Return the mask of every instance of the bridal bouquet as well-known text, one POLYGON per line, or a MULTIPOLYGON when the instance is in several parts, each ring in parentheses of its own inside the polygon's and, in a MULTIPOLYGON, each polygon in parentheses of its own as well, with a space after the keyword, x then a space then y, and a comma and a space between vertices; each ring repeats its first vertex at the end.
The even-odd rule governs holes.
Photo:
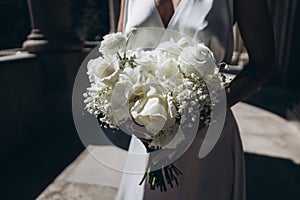
MULTIPOLYGON (((172 39, 160 43, 156 48, 150 49, 137 48, 133 49, 129 48, 128 44, 137 30, 133 30, 128 36, 121 33, 114 33, 104 36, 99 49, 101 56, 90 60, 87 65, 90 84, 84 96, 85 108, 89 113, 98 117, 104 127, 116 129, 127 126, 127 131, 139 138, 144 142, 149 152, 159 149, 175 149, 186 137, 179 128, 197 126, 196 122, 202 121, 206 124, 210 124, 211 116, 211 110, 218 86, 211 91, 206 84, 217 85, 213 82, 224 82, 224 78, 219 71, 220 67, 216 63, 212 52, 205 45, 198 43, 192 43, 189 39, 184 37, 177 41, 172 39)), ((147 169, 148 181, 151 189, 160 188, 166 190, 162 173, 166 178, 168 183, 173 187, 172 181, 177 182, 176 175, 181 173, 174 165, 164 166, 164 172, 151 172, 147 169)))

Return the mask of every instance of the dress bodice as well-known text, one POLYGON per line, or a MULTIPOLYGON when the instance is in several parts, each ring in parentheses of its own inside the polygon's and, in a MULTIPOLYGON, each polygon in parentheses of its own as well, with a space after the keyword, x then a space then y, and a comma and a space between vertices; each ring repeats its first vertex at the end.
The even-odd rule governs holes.
MULTIPOLYGON (((233 0, 181 0, 181 1, 170 20, 167 26, 167 29, 171 29, 184 34, 192 38, 198 42, 202 42, 206 45, 213 51, 215 56, 218 61, 225 61, 229 62, 233 51, 233 37, 232 26, 234 21, 233 16, 233 0)), ((124 24, 123 31, 127 32, 134 27, 154 27, 165 28, 155 3, 155 0, 125 0, 124 24)))

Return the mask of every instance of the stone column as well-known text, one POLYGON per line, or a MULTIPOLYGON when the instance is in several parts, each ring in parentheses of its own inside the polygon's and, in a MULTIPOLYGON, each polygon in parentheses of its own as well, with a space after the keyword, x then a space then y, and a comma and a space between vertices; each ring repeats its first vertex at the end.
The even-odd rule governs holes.
POLYGON ((71 105, 73 84, 78 70, 81 64, 90 50, 83 48, 84 43, 83 42, 72 28, 71 8, 72 0, 28 0, 31 19, 32 30, 28 38, 23 44, 23 49, 29 52, 36 54, 35 62, 37 62, 41 70, 43 97, 44 108, 45 106, 43 123, 50 124, 54 127, 56 126, 60 127, 67 126, 71 127, 73 125, 71 105))
POLYGON ((71 26, 71 0, 28 0, 29 9, 31 20, 32 32, 28 35, 28 39, 23 43, 23 49, 29 52, 33 52, 35 53, 39 52, 60 51, 79 50, 83 47, 83 43, 71 26))
POLYGON ((118 22, 119 18, 120 8, 120 2, 122 1, 118 0, 108 0, 109 2, 109 10, 110 26, 110 32, 112 33, 117 31, 118 22))

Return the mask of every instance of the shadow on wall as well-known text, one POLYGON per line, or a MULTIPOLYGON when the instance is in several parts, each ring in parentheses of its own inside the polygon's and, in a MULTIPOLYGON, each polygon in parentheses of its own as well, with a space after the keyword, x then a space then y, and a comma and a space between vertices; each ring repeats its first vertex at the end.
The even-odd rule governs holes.
MULTIPOLYGON (((79 35, 86 40, 100 40, 102 36, 109 32, 109 17, 108 0, 72 0, 72 28, 76 30, 79 35)), ((26 40, 26 36, 29 34, 31 29, 30 24, 30 20, 29 11, 28 7, 27 0, 2 0, 0 3, 0 23, 1 27, 0 36, 0 50, 5 49, 17 48, 21 48, 23 42, 26 40)))
MULTIPOLYGON (((0 117, 1 121, 0 126, 2 140, 0 142, 0 155, 8 153, 22 143, 26 143, 34 134, 35 130, 48 124, 59 126, 72 120, 71 109, 71 96, 74 78, 81 63, 90 49, 63 49, 64 46, 58 44, 64 43, 57 40, 67 41, 66 45, 77 45, 77 41, 70 36, 68 31, 61 35, 50 35, 63 24, 70 30, 75 29, 86 39, 98 39, 109 31, 108 8, 108 1, 98 0, 74 0, 70 2, 71 8, 71 12, 57 10, 52 16, 50 8, 41 6, 42 9, 46 9, 49 13, 38 12, 34 13, 32 23, 38 31, 41 24, 45 28, 54 27, 53 30, 46 30, 44 38, 33 38, 32 43, 43 42, 48 39, 47 44, 52 51, 38 52, 31 54, 24 52, 18 52, 12 49, 0 52, 0 72, 0 89, 5 98, 0 98, 0 104, 5 105, 2 110, 0 117), (63 13, 71 13, 70 19, 59 20, 57 16, 64 16, 63 13), (49 18, 54 20, 50 23, 43 24, 45 18, 49 18), (69 21, 73 23, 69 26, 69 21)), ((30 31, 28 7, 26 1, 10 0, 0 1, 0 20, 1 26, 6 27, 0 34, 0 48, 21 48, 23 42, 30 31)), ((52 6, 59 6, 64 10, 63 3, 59 1, 45 2, 52 6)), ((30 0, 31 7, 39 1, 30 0)), ((36 32, 35 37, 44 36, 36 32)), ((38 11, 40 7, 35 7, 34 11, 38 11)))
POLYGON ((29 13, 27 3, 27 1, 23 0, 22 1, 18 0, 4 0, 0 1, 0 23, 1 27, 0 36, 0 50, 2 49, 15 48, 20 48, 22 43, 26 38, 26 37, 30 31, 30 26, 29 13))

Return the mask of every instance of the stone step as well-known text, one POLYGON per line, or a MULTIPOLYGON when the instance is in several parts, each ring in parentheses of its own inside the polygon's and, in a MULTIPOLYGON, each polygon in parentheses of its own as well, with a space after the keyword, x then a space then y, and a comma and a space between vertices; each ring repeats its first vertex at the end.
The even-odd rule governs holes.
POLYGON ((232 109, 238 123, 245 152, 268 156, 292 160, 296 164, 300 164, 300 130, 296 123, 292 121, 289 121, 277 115, 265 110, 248 104, 242 103, 237 103, 232 109))

